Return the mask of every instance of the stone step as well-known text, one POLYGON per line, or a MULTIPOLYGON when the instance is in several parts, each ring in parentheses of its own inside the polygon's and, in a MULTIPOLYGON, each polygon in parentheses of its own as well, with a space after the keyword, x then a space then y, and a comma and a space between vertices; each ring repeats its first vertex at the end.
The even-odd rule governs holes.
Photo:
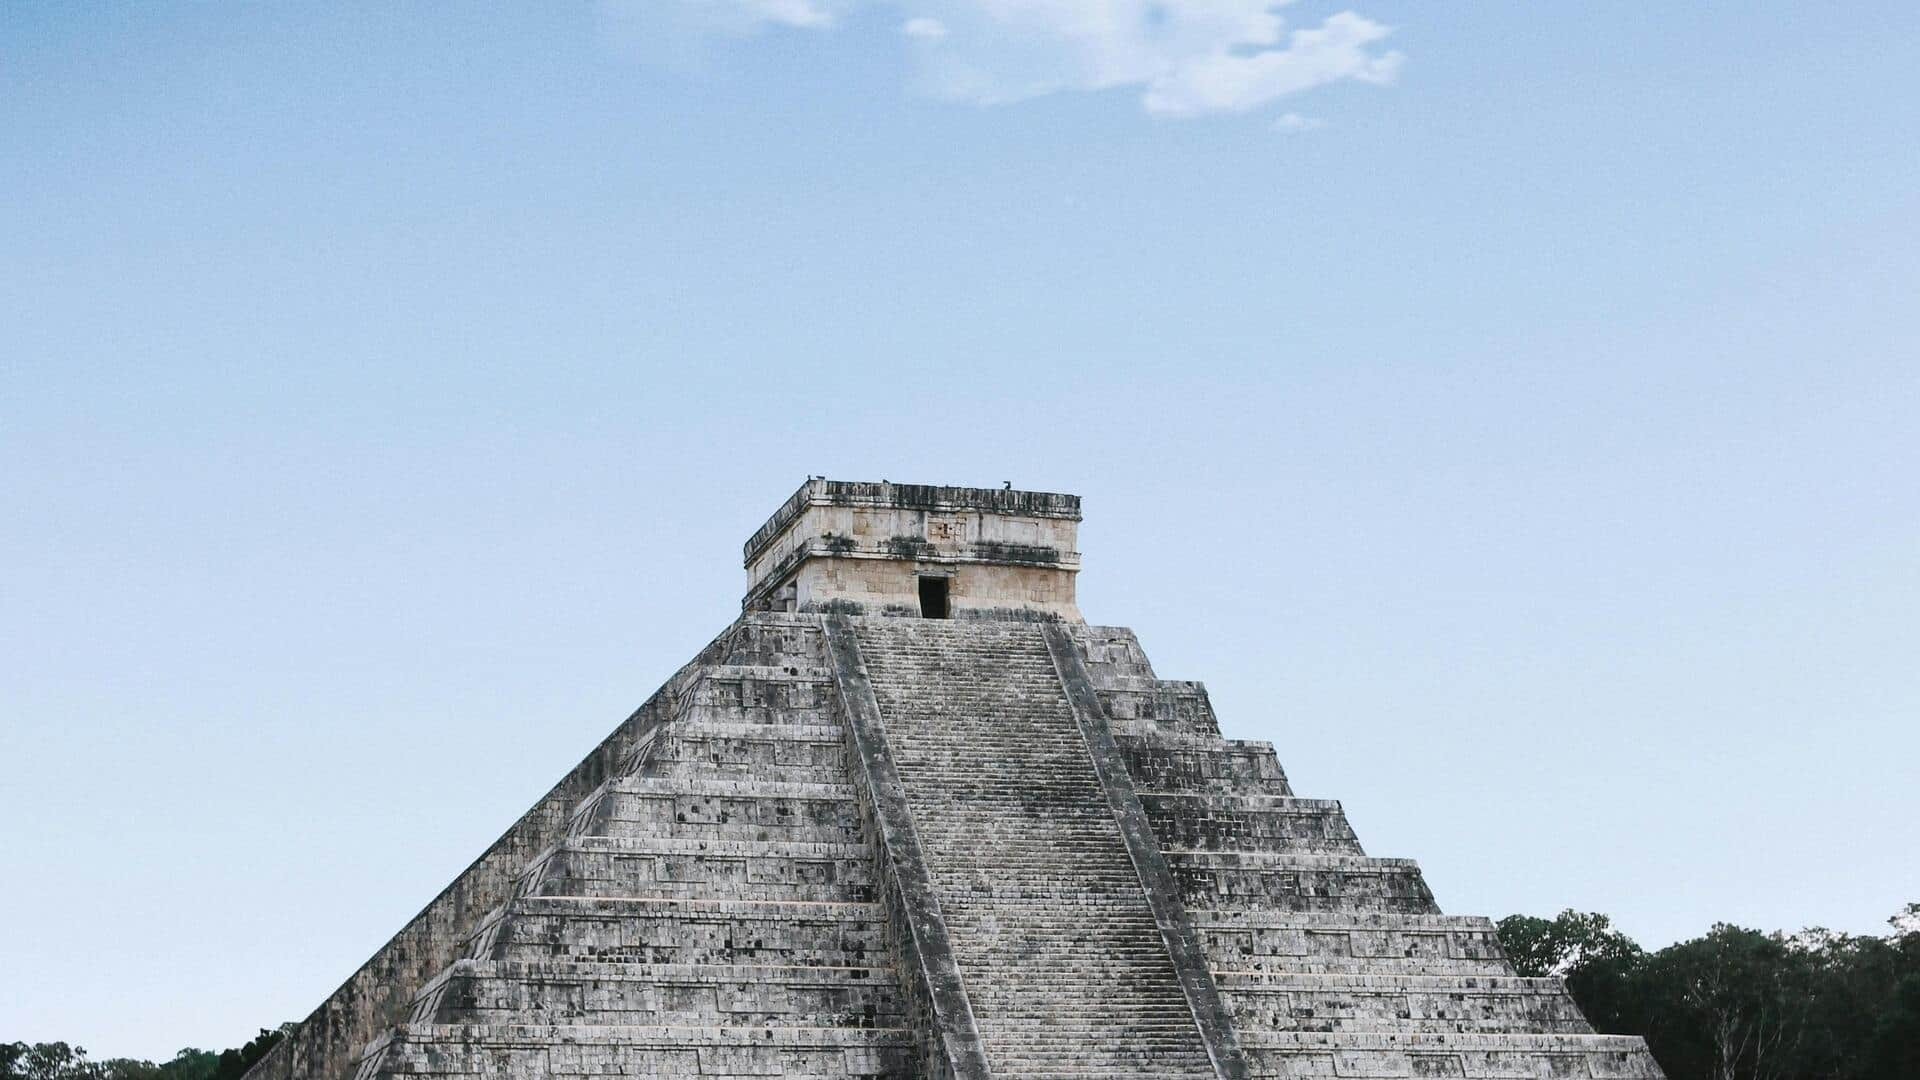
POLYGON ((1037 860, 1008 860, 997 865, 983 864, 935 867, 932 872, 933 879, 957 897, 973 896, 984 900, 999 896, 1010 900, 1021 897, 1072 897, 1084 895, 1111 897, 1118 891, 1126 901, 1139 886, 1131 867, 1104 859, 1082 858, 1066 854, 1050 864, 1037 860), (1077 885, 1048 887, 1028 881, 1046 870, 1069 867, 1082 879, 1077 885))
POLYGON ((788 842, 652 836, 638 837, 581 837, 570 837, 535 861, 526 877, 522 894, 600 897, 722 897, 757 900, 865 902, 873 899, 874 852, 865 844, 788 842))
POLYGON ((1223 739, 1212 736, 1156 731, 1150 734, 1115 735, 1136 787, 1143 790, 1285 796, 1294 794, 1270 743, 1223 739))
POLYGON ((665 1026, 516 1024, 400 1024, 368 1048, 356 1080, 393 1076, 503 1076, 585 1080, 610 1076, 732 1078, 779 1076, 801 1080, 843 1080, 852 1076, 885 1080, 918 1080, 914 1034, 907 1028, 665 1026))
POLYGON ((553 961, 513 962, 460 960, 423 990, 414 1007, 413 1022, 494 1024, 539 1023, 634 1025, 892 1028, 907 1023, 892 968, 830 968, 815 966, 628 964, 553 961))
POLYGON ((843 777, 848 766, 844 730, 836 724, 791 724, 749 723, 705 719, 695 712, 658 728, 630 756, 622 774, 804 781, 814 778, 802 770, 811 765, 843 777))
POLYGON ((1471 916, 1374 912, 1296 912, 1190 907, 1188 913, 1217 980, 1241 973, 1411 974, 1509 976, 1513 973, 1499 945, 1496 928, 1489 919, 1471 916))
POLYGON ((800 723, 768 724, 723 720, 694 715, 673 722, 665 727, 677 738, 692 741, 723 739, 740 739, 753 743, 813 742, 835 744, 845 743, 844 726, 838 722, 807 724, 800 723))
POLYGON ((996 1074, 1029 1075, 1025 1068, 1011 1068, 1023 1062, 1048 1070, 1065 1069, 1090 1070, 1150 1062, 1207 1070, 1207 1056, 1192 1049, 1192 1038, 1183 1041, 1170 1033, 1155 1038, 1130 1027, 1116 1031, 1117 1025, 1070 1023, 1043 1023, 1037 1021, 1022 1025, 988 1022, 982 1025, 982 1038, 1002 1043, 1004 1048, 989 1055, 996 1074))
POLYGON ((661 731, 675 746, 670 749, 664 746, 656 752, 669 759, 711 761, 717 764, 754 763, 796 764, 815 759, 817 754, 830 748, 844 748, 845 730, 836 724, 761 724, 712 719, 693 714, 665 725, 661 731))
POLYGON ((715 721, 779 725, 831 723, 836 701, 831 669, 817 664, 779 666, 727 664, 704 667, 681 693, 675 719, 693 717, 715 721))
POLYGON ((1159 840, 1165 848, 1252 852, 1364 855, 1338 801, 1258 794, 1189 793, 1141 790, 1137 793, 1159 840))
POLYGON ((852 796, 853 788, 847 783, 789 782, 731 778, 676 780, 645 777, 621 777, 607 781, 604 791, 628 795, 680 797, 686 796, 771 798, 790 797, 814 797, 847 798, 852 796))
POLYGON ((1089 911, 1097 904, 1105 904, 1104 910, 1109 913, 1122 909, 1134 911, 1132 894, 1139 890, 1139 882, 1131 876, 1107 875, 1091 877, 1079 887, 1010 886, 995 878, 995 874, 1004 874, 1009 868, 984 869, 973 875, 948 872, 933 875, 935 882, 958 910, 963 907, 980 909, 1020 904, 1057 908, 1062 901, 1081 901, 1089 911))
POLYGON ((629 776, 609 781, 577 808, 568 832, 575 835, 700 837, 780 840, 798 842, 861 842, 863 835, 855 789, 848 784, 803 783, 751 780, 629 776))
MULTIPOLYGON (((782 783, 844 783, 847 776, 844 748, 824 744, 798 743, 787 761, 774 760, 774 745, 763 745, 765 753, 756 760, 742 760, 738 757, 721 758, 702 752, 707 748, 659 747, 682 756, 666 756, 658 752, 633 772, 638 777, 701 781, 747 780, 752 779, 782 783)), ((737 748, 722 749, 721 754, 731 755, 737 748)))
POLYGON ((1166 849, 1166 855, 1186 906, 1294 911, 1434 913, 1438 910, 1414 860, 1337 855, 1199 851, 1166 849))
POLYGON ((1117 733, 1144 734, 1171 732, 1219 736, 1219 724, 1204 685, 1196 681, 1135 678, 1117 678, 1098 691, 1099 701, 1117 733))
POLYGON ((1334 1033, 1242 1031, 1239 1040, 1254 1077, 1339 1077, 1343 1080, 1405 1080, 1410 1077, 1463 1077, 1472 1080, 1539 1080, 1544 1077, 1603 1080, 1662 1080, 1662 1074, 1638 1037, 1597 1035, 1531 1034, 1334 1033))
MULTIPOLYGON (((1062 993, 1051 989, 1040 995, 1008 983, 982 987, 978 993, 969 992, 978 1017, 985 1015, 982 1025, 1007 1029, 1007 1025, 1026 1020, 1052 1027, 1083 1023, 1121 1026, 1143 1037, 1155 1029, 1175 1032, 1185 1048, 1193 1048, 1194 1028, 1190 1015, 1172 1009, 1124 1006, 1096 998, 1062 993)), ((1115 981, 1115 993, 1167 993, 1170 988, 1161 984, 1132 984, 1115 981)), ((1004 1050, 1017 1051, 1021 1047, 1005 1046, 1004 1050)))
POLYGON ((1119 679, 1127 678, 1156 679, 1149 659, 1131 630, 1118 627, 1097 627, 1084 624, 1067 624, 1068 635, 1079 649, 1089 676, 1097 688, 1109 688, 1119 679))
POLYGON ((783 902, 538 896, 514 899, 484 919, 463 952, 468 958, 519 961, 562 960, 621 963, 824 965, 834 967, 864 967, 889 962, 884 910, 872 903, 783 902))
POLYGON ((1240 1030, 1423 1032, 1555 1033, 1590 1034, 1591 1030, 1559 979, 1509 976, 1358 975, 1273 973, 1234 973, 1217 976, 1216 981, 1240 1030))
POLYGON ((817 617, 776 613, 750 613, 744 617, 730 644, 727 658, 732 664, 782 667, 826 664, 827 658, 823 632, 817 617), (793 620, 787 623, 773 620, 793 620))
MULTIPOLYGON (((977 956, 995 961, 995 968, 1038 967, 1048 965, 1061 958, 1111 970, 1129 971, 1142 960, 1155 961, 1160 959, 1144 932, 1138 935, 1106 934, 1097 943, 1069 944, 1058 941, 1058 934, 1069 926, 1064 920, 1044 925, 1032 923, 1012 924, 1000 919, 972 920, 960 919, 952 929, 989 934, 998 939, 992 947, 979 950, 977 956)), ((1141 977, 1157 979, 1168 975, 1167 970, 1156 966, 1152 971, 1140 973, 1141 977)))

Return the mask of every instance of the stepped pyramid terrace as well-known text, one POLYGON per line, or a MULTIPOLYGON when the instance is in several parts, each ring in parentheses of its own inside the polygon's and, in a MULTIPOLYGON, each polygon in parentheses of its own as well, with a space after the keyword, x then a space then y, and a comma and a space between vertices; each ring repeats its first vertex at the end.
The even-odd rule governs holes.
POLYGON ((1076 607, 1078 497, 1025 491, 809 480, 747 541, 744 611, 336 991, 249 1075, 255 1080, 497 1077, 1104 1078, 1313 1077, 1660 1078, 1640 1039, 1595 1034, 1557 979, 1516 977, 1483 917, 1442 914, 1413 860, 1367 855, 1335 800, 1296 796, 1270 744, 1224 738, 1202 683, 1159 677, 1131 629, 1087 624, 1076 607))

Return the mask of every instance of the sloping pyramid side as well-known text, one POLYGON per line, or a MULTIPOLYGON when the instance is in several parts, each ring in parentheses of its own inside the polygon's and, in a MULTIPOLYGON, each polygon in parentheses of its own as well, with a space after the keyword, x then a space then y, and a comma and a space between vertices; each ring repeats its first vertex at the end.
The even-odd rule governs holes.
POLYGON ((1225 739, 1201 683, 1158 679, 1131 630, 1071 625, 1104 713, 1171 868, 1253 1076, 1362 1078, 1449 1077, 1526 1078, 1556 1077, 1657 1079, 1663 1076, 1639 1037, 1595 1035, 1558 979, 1519 978, 1507 962, 1489 919, 1441 914, 1414 861, 1367 856, 1336 801, 1295 797, 1269 743, 1225 739))
POLYGON ((1202 685, 1158 679, 1130 631, 1073 624, 961 623, 752 614, 722 635, 251 1074, 259 1080, 471 1075, 581 1078, 604 1075, 841 1078, 1220 1076, 1386 1078, 1426 1076, 1659 1080, 1640 1039, 1594 1035, 1557 980, 1516 977, 1486 919, 1441 915, 1414 862, 1366 856, 1335 801, 1295 798, 1269 744, 1224 740, 1202 685))
POLYGON ((877 851, 871 823, 848 773, 848 747, 816 619, 760 613, 733 626, 635 717, 603 779, 573 797, 547 843, 529 853, 494 906, 473 915, 432 976, 385 988, 398 1007, 357 1034, 309 1023, 288 1042, 307 1053, 262 1061, 253 1079, 474 1075, 533 1077, 640 1076, 878 1078, 901 1080, 924 1075, 911 995, 903 993, 890 919, 875 892, 877 851))

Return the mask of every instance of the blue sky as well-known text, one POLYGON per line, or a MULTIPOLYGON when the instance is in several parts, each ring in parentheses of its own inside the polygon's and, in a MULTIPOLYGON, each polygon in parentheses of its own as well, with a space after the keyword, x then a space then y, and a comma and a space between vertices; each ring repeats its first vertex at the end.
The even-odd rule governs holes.
POLYGON ((1604 910, 1650 946, 1730 922, 1868 932, 1920 892, 1920 496, 1920 9, 1909 3, 1612 5, 1316 3, 657 0, 635 5, 8 5, 0 26, 0 846, 0 1038, 69 1039, 113 1055, 225 1046, 310 1009, 735 612, 740 542, 806 474, 1068 490, 1085 496, 1083 611, 1137 629, 1163 676, 1206 679, 1230 735, 1272 740, 1302 794, 1342 798, 1371 853, 1419 858, 1447 911, 1604 910))

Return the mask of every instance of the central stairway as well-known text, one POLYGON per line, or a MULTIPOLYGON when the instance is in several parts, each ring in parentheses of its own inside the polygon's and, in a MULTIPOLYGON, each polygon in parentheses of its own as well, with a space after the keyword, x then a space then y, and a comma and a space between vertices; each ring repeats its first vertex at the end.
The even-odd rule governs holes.
POLYGON ((1215 1075, 1184 992, 1041 631, 1029 622, 974 623, 872 618, 856 620, 858 642, 988 1061, 997 1077, 1203 1078, 1215 1075))

